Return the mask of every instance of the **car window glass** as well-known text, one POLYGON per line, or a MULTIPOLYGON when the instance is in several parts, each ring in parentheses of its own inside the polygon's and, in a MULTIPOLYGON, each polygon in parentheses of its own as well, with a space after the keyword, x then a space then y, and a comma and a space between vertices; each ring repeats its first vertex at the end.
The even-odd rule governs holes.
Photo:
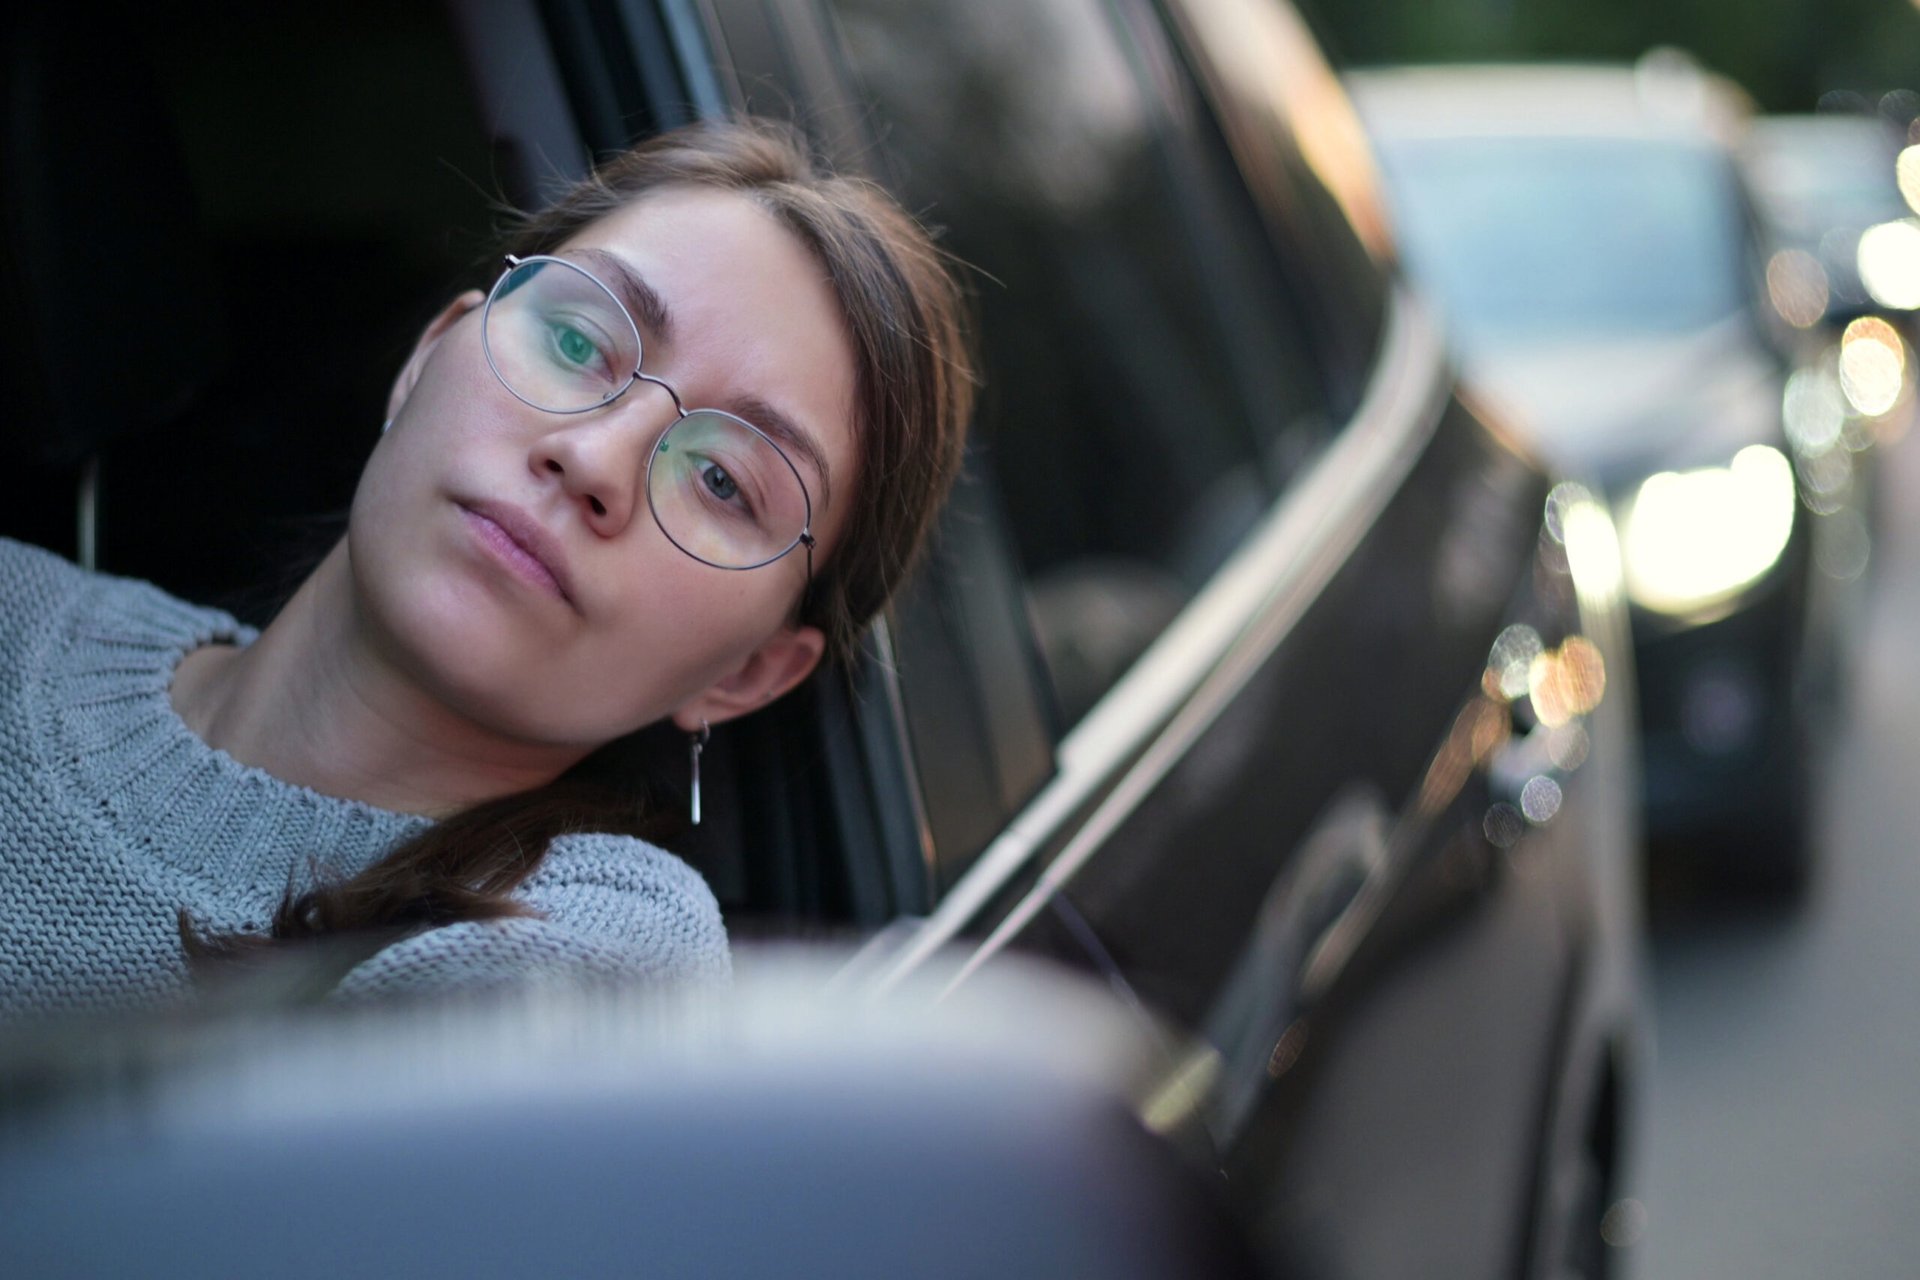
POLYGON ((1151 12, 1081 0, 1041 5, 1005 0, 953 5, 924 0, 831 0, 854 73, 873 109, 886 167, 911 206, 948 231, 948 247, 975 269, 986 382, 978 428, 1025 567, 1036 632, 1067 721, 1077 718, 1126 668, 1231 551, 1325 428, 1321 394, 1287 318, 1257 222, 1151 12))
POLYGON ((1363 127, 1300 14, 1282 0, 1162 0, 1183 37, 1199 77, 1263 215, 1297 267, 1312 334, 1327 360, 1337 413, 1350 416, 1363 393, 1384 326, 1387 274, 1382 265, 1392 257, 1392 241, 1363 127))

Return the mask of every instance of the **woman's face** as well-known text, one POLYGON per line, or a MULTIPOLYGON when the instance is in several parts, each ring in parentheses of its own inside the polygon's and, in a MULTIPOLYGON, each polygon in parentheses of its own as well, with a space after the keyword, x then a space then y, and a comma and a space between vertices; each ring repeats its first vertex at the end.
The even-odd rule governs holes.
MULTIPOLYGON (((735 572, 697 561, 666 538, 650 512, 646 492, 647 459, 677 414, 666 391, 642 380, 605 408, 570 416, 543 412, 513 397, 490 370, 482 342, 483 297, 462 296, 431 324, 393 389, 392 424, 368 462, 353 503, 348 541, 357 623, 380 654, 451 709, 491 732, 532 743, 590 748, 667 715, 686 729, 731 718, 777 697, 811 671, 824 646, 819 631, 792 622, 806 580, 804 547, 760 568, 735 572)), ((761 423, 777 413, 813 447, 786 449, 811 495, 816 567, 830 554, 856 483, 854 358, 836 298, 818 259, 765 209, 739 194, 694 187, 661 189, 588 226, 556 252, 624 293, 626 274, 657 298, 657 307, 629 307, 643 342, 643 371, 670 384, 688 408, 718 408, 761 423)))

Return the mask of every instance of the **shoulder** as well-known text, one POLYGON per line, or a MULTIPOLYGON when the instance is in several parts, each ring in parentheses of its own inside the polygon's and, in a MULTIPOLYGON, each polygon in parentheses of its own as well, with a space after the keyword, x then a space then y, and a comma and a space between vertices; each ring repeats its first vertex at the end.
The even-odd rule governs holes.
POLYGON ((88 631, 97 639, 154 643, 183 650, 217 639, 247 643, 255 633, 222 611, 193 605, 148 582, 89 571, 44 548, 0 537, 0 615, 10 636, 34 629, 58 628, 60 619, 82 614, 90 620, 88 631))
POLYGON ((45 549, 0 537, 0 669, 0 692, 9 694, 38 680, 58 647, 65 622, 80 605, 94 576, 71 562, 45 549))
POLYGON ((0 596, 9 612, 22 613, 35 607, 53 603, 79 592, 91 576, 72 562, 46 549, 0 536, 0 596))
POLYGON ((559 912, 578 925, 596 928, 617 927, 617 922, 630 919, 633 908, 649 905, 697 912, 718 922, 719 908, 703 877, 690 865, 672 853, 634 837, 603 833, 578 833, 557 837, 538 870, 526 881, 522 892, 536 907, 559 912))
POLYGON ((726 936, 718 903, 703 877, 682 859, 649 843, 627 836, 595 833, 557 837, 539 869, 523 885, 519 895, 549 922, 640 957, 657 957, 661 963, 680 968, 682 960, 704 961, 717 951, 725 970, 726 936))
POLYGON ((559 837, 517 896, 539 915, 450 925, 423 933, 387 948, 355 968, 335 991, 345 999, 549 984, 660 982, 724 983, 731 975, 730 955, 718 904, 700 875, 682 860, 650 844, 625 836, 587 834, 559 837))

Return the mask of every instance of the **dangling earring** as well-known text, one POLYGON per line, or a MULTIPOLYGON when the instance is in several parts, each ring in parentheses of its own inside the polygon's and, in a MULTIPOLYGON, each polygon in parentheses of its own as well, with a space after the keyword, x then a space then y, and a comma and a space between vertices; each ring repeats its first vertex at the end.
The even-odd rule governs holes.
POLYGON ((696 827, 701 823, 700 761, 703 749, 710 736, 710 730, 707 722, 703 717, 699 732, 690 734, 691 779, 690 798, 690 810, 691 824, 696 827))
POLYGON ((393 419, 389 418, 384 421, 381 428, 381 435, 386 435, 393 425, 393 419))

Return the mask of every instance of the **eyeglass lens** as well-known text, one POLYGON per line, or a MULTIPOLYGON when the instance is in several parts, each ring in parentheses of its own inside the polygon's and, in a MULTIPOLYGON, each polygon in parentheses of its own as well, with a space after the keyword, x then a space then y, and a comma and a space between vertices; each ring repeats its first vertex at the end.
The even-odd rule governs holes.
POLYGON ((619 395, 629 384, 640 365, 640 340, 630 317, 609 292, 588 274, 556 260, 537 259, 519 263, 501 279, 489 300, 484 334, 491 364, 509 390, 532 406, 556 413, 575 413, 598 406, 619 395))
MULTIPOLYGON (((670 540, 693 557, 722 568, 751 568, 777 558, 800 542, 811 516, 804 487, 789 458, 770 439, 742 419, 714 410, 694 410, 677 420, 658 440, 647 470, 647 493, 656 521, 670 540)), ((636 327, 613 295, 588 273, 557 259, 533 259, 514 266, 497 284, 487 304, 482 336, 491 366, 506 388, 522 401, 552 413, 578 413, 603 405, 627 390, 640 366, 641 344, 636 327)))
POLYGON ((797 544, 809 523, 805 492, 789 460, 773 443, 745 422, 717 412, 701 410, 688 414, 661 436, 648 471, 648 496, 659 525, 671 540, 694 557, 722 567, 747 568, 775 559, 797 544))

